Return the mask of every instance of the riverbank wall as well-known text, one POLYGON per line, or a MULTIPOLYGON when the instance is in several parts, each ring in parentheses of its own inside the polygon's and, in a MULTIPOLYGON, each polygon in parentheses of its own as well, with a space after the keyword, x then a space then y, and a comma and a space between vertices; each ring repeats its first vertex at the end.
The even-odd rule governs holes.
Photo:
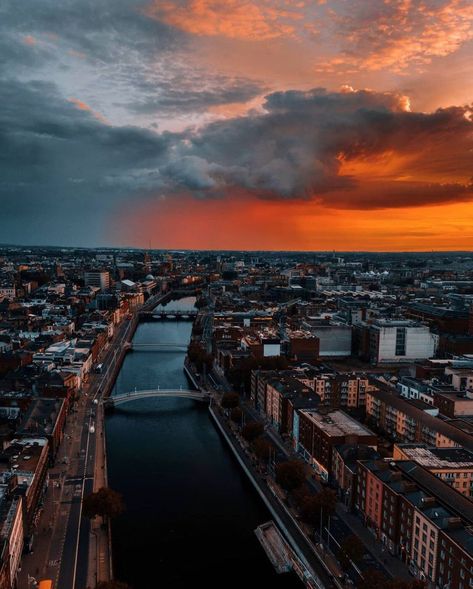
MULTIPOLYGON (((126 345, 132 341, 140 320, 140 312, 152 309, 156 306, 172 299, 173 292, 152 297, 133 314, 123 333, 119 332, 111 344, 112 348, 116 345, 116 352, 111 361, 112 365, 107 371, 100 384, 100 395, 103 400, 110 396, 128 350, 126 345)), ((92 550, 89 555, 89 568, 95 568, 95 580, 106 582, 114 578, 113 569, 112 538, 111 523, 109 519, 105 529, 96 522, 93 524, 95 541, 95 555, 92 550), (103 556, 103 560, 100 559, 100 552, 103 556)), ((108 487, 108 468, 104 405, 100 404, 97 409, 96 424, 96 431, 100 441, 96 446, 94 482, 94 492, 101 487, 108 487)))
POLYGON ((197 376, 194 371, 187 356, 186 357, 184 363, 184 371, 187 377, 191 382, 195 389, 200 390, 201 388, 200 383, 199 385, 197 376))
MULTIPOLYGON (((316 573, 313 566, 307 556, 307 550, 302 549, 299 541, 296 540, 293 533, 294 527, 299 528, 297 522, 287 520, 293 518, 280 504, 278 499, 272 495, 265 483, 255 474, 242 450, 235 442, 226 425, 212 406, 213 405, 209 405, 209 412, 217 428, 227 443, 244 472, 254 487, 280 529, 288 541, 291 547, 312 578, 310 586, 316 589, 325 589, 326 585, 322 581, 316 573)), ((299 529, 300 535, 304 533, 299 529)))

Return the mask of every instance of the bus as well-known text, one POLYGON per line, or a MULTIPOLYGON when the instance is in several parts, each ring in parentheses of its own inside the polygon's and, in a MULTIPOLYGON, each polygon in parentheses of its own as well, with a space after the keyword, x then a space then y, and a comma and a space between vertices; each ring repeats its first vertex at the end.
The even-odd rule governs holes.
POLYGON ((37 589, 53 589, 53 584, 52 580, 45 579, 40 581, 37 589))

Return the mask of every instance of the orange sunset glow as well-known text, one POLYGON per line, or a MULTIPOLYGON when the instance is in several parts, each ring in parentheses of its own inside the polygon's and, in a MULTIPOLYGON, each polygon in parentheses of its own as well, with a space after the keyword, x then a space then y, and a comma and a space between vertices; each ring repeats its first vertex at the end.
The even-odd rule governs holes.
POLYGON ((244 243, 245 249, 292 250, 319 250, 402 251, 459 250, 468 249, 473 242, 473 229, 471 223, 471 203, 463 203, 423 207, 421 220, 418 209, 402 208, 391 211, 357 211, 327 210, 313 203, 300 202, 288 208, 285 203, 244 201, 236 202, 207 201, 203 203, 189 198, 178 201, 161 202, 132 212, 126 211, 111 223, 119 222, 124 231, 123 240, 126 245, 139 247, 144 243, 172 249, 241 249, 244 243))
POLYGON ((27 23, 11 10, 5 54, 10 62, 2 99, 2 128, 7 139, 0 186, 3 213, 0 228, 7 241, 16 242, 20 229, 33 243, 64 242, 182 248, 388 250, 472 249, 471 220, 473 193, 473 4, 468 0, 123 0, 118 5, 106 0, 104 6, 83 14, 64 7, 64 18, 36 5, 27 23), (25 221, 23 210, 32 211, 25 221))

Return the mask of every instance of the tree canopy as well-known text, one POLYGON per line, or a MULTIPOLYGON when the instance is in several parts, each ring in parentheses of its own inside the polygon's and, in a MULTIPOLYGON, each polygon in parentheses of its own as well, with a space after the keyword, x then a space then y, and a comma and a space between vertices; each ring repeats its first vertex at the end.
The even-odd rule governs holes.
POLYGON ((114 518, 121 514, 125 508, 121 494, 107 487, 102 487, 96 492, 91 493, 83 499, 82 512, 84 516, 92 519, 98 515, 103 517, 114 518))
POLYGON ((314 526, 319 526, 321 514, 324 521, 335 512, 336 502, 336 493, 330 489, 324 489, 315 495, 306 495, 302 501, 301 506, 301 513, 304 520, 314 526))
POLYGON ((249 421, 244 427, 242 431, 242 435, 247 442, 252 442, 258 438, 264 431, 264 427, 262 423, 255 421, 249 421))
POLYGON ((270 456, 271 448, 272 448, 271 444, 268 440, 261 437, 258 437, 252 444, 252 448, 257 457, 262 460, 267 461, 270 456))
POLYGON ((228 393, 224 393, 221 399, 221 406, 226 409, 232 409, 239 406, 240 400, 238 393, 232 392, 226 392, 228 393))
POLYGON ((355 535, 350 535, 343 540, 340 546, 338 557, 342 567, 346 569, 349 565, 351 560, 354 564, 359 564, 362 560, 364 553, 364 546, 360 539, 355 535))
POLYGON ((300 487, 304 482, 306 478, 305 466, 301 461, 295 460, 283 461, 276 466, 276 481, 281 487, 287 491, 292 491, 300 487))

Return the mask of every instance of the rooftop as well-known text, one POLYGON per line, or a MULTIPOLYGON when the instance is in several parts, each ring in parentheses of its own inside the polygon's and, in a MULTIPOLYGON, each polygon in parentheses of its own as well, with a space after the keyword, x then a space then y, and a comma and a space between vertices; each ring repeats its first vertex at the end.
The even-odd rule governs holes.
POLYGON ((455 469, 466 468, 473 469, 473 453, 463 448, 445 448, 429 447, 426 445, 404 444, 397 445, 408 458, 427 468, 450 469, 455 469))
POLYGON ((321 412, 314 410, 307 409, 299 412, 304 415, 327 434, 334 437, 341 436, 353 435, 376 436, 373 432, 357 421, 352 418, 347 414, 339 410, 334 410, 327 412, 321 412))

